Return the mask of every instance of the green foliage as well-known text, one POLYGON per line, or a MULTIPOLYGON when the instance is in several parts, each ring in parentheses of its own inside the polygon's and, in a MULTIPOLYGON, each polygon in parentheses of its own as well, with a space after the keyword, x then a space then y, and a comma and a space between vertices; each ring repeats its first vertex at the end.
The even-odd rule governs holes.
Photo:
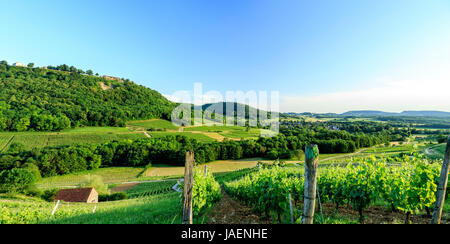
POLYGON ((277 167, 284 167, 286 166, 286 162, 278 159, 270 163, 265 163, 259 160, 256 167, 259 168, 264 168, 262 169, 277 167))
POLYGON ((165 194, 173 192, 172 188, 176 183, 176 181, 171 180, 169 181, 162 181, 141 183, 138 185, 127 190, 126 192, 128 196, 128 198, 141 198, 150 196, 154 195, 165 194))
MULTIPOLYGON (((360 221, 363 221, 363 211, 368 207, 379 201, 383 201, 392 206, 393 210, 398 209, 407 214, 415 214, 422 210, 432 207, 435 201, 435 194, 439 180, 440 164, 429 162, 425 159, 415 155, 411 157, 406 157, 397 165, 392 165, 381 159, 370 158, 354 160, 345 167, 332 166, 318 170, 318 188, 322 202, 333 202, 337 208, 346 204, 350 204, 360 213, 360 221)), ((232 182, 222 175, 225 189, 232 196, 252 207, 257 211, 266 213, 273 212, 280 214, 286 211, 287 197, 290 193, 295 201, 303 200, 303 193, 304 179, 298 177, 301 173, 295 168, 287 167, 283 168, 277 167, 261 169, 258 172, 236 175, 237 180, 232 182)))
POLYGON ((98 199, 99 202, 116 201, 128 199, 128 197, 126 193, 124 192, 116 192, 118 193, 108 194, 99 194, 98 199))
POLYGON ((363 215, 363 210, 378 200, 382 200, 386 202, 391 206, 393 210, 398 209, 406 213, 412 214, 424 209, 432 207, 435 201, 435 194, 439 180, 439 165, 428 162, 426 159, 415 157, 408 158, 400 165, 392 166, 382 160, 368 159, 356 161, 346 167, 330 167, 322 173, 320 173, 318 182, 321 196, 324 201, 331 201, 339 205, 346 203, 351 203, 355 209, 359 211, 362 220, 363 215))
MULTIPOLYGON (((0 224, 147 224, 158 223, 162 224, 181 223, 181 216, 179 213, 181 206, 179 203, 179 193, 160 195, 139 199, 129 199, 120 201, 108 202, 103 202, 96 204, 97 208, 95 213, 93 213, 94 206, 90 204, 80 203, 60 203, 55 215, 51 216, 55 203, 40 201, 36 199, 32 199, 25 201, 21 200, 3 201, 0 206, 0 224)), ((198 219, 194 219, 194 223, 198 223, 198 219)))
POLYGON ((78 187, 83 188, 93 187, 99 194, 109 194, 109 190, 107 185, 105 184, 104 183, 102 177, 101 177, 97 175, 88 175, 84 177, 83 182, 81 182, 78 186, 78 187))
POLYGON ((254 209, 267 215, 271 212, 274 212, 280 214, 285 211, 288 205, 288 195, 291 194, 294 199, 299 200, 303 195, 303 186, 304 182, 298 177, 289 177, 288 171, 285 170, 279 167, 275 167, 270 169, 262 169, 239 180, 233 182, 225 183, 225 190, 233 196, 250 206, 254 207, 254 209))
POLYGON ((372 204, 376 200, 378 196, 377 185, 374 184, 375 182, 374 178, 375 174, 375 165, 368 163, 363 163, 358 165, 350 164, 347 169, 345 177, 346 178, 344 187, 344 191, 346 194, 349 201, 353 206, 355 210, 359 211, 361 222, 363 219, 363 210, 372 204))
POLYGON ((0 123, 0 131, 57 131, 71 127, 90 126, 125 126, 126 121, 130 120, 159 118, 168 119, 175 104, 169 101, 156 91, 138 85, 127 80, 123 81, 109 81, 103 78, 87 75, 81 75, 85 72, 62 64, 56 68, 52 67, 48 69, 15 67, 2 63, 0 67, 0 123), (103 90, 100 83, 112 85, 113 89, 103 90))
POLYGON ((53 202, 59 190, 60 189, 54 188, 53 189, 49 189, 45 190, 41 196, 41 198, 49 202, 53 202))
POLYGON ((194 215, 198 215, 208 208, 212 207, 213 204, 218 201, 222 198, 221 191, 219 183, 215 180, 214 176, 208 171, 206 177, 204 173, 199 167, 194 170, 194 183, 192 196, 193 198, 193 211, 194 215))
POLYGON ((246 168, 230 172, 220 173, 216 174, 215 177, 217 182, 222 185, 223 184, 227 182, 235 181, 242 178, 247 175, 252 173, 256 171, 258 169, 255 167, 253 168, 246 168))
POLYGON ((25 151, 25 146, 23 144, 15 142, 11 143, 7 151, 6 152, 6 153, 13 154, 18 154, 24 151, 25 151))
POLYGON ((28 187, 35 183, 37 179, 36 179, 34 174, 30 170, 21 168, 12 168, 14 169, 2 171, 0 174, 0 191, 11 192, 21 192, 28 187))
POLYGON ((168 130, 166 129, 173 130, 178 130, 178 127, 173 124, 172 123, 171 121, 158 119, 153 119, 155 120, 141 121, 132 121, 128 122, 128 126, 141 127, 148 129, 151 131, 162 130, 168 130))
POLYGON ((39 167, 35 164, 33 159, 30 159, 21 167, 28 170, 33 174, 35 180, 37 181, 41 179, 42 178, 39 169, 39 167))

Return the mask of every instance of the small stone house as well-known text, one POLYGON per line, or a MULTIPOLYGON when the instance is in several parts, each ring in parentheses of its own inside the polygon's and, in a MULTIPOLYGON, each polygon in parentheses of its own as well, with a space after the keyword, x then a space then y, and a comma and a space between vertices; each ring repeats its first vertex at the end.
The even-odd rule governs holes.
POLYGON ((93 188, 77 188, 73 189, 66 189, 60 190, 57 194, 55 198, 55 201, 59 200, 67 202, 73 202, 94 203, 98 203, 98 195, 97 191, 93 188))

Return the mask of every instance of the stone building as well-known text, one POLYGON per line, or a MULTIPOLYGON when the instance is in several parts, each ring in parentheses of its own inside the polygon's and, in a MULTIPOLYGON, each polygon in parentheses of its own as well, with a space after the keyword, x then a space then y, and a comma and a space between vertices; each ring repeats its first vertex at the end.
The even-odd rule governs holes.
POLYGON ((77 188, 73 189, 66 189, 60 190, 57 194, 55 198, 55 201, 59 200, 67 202, 75 202, 94 203, 98 203, 98 195, 97 191, 93 188, 77 188))

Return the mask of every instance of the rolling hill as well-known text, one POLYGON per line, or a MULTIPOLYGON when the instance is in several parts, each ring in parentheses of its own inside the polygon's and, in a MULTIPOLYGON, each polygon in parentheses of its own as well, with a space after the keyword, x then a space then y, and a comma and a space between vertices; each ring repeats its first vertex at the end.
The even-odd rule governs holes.
POLYGON ((158 92, 127 80, 117 79, 110 79, 86 74, 78 69, 73 69, 72 72, 43 68, 13 67, 1 61, 0 66, 0 131, 57 131, 68 128, 87 126, 125 126, 127 121, 141 119, 152 119, 156 118, 169 119, 171 110, 177 105, 168 100, 158 92))

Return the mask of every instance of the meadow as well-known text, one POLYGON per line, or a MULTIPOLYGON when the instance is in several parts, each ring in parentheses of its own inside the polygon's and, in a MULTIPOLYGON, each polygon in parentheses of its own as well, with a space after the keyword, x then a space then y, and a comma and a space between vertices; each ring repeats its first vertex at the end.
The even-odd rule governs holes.
POLYGON ((91 127, 87 128, 80 128, 57 132, 0 132, 0 149, 4 147, 4 150, 8 150, 9 146, 13 143, 18 143, 23 144, 26 150, 30 150, 34 148, 41 148, 47 146, 55 146, 70 145, 78 143, 83 143, 98 144, 115 140, 133 140, 145 137, 144 133, 132 132, 125 128, 101 127, 91 127), (5 144, 14 136, 13 140, 7 145, 5 144))
POLYGON ((50 216, 56 203, 47 202, 34 198, 11 200, 4 200, 0 199, 0 224, 12 223, 17 224, 116 224, 169 224, 181 222, 180 199, 180 194, 175 192, 169 194, 148 196, 139 198, 110 202, 102 202, 97 204, 75 203, 61 203, 54 216, 50 216))
MULTIPOLYGON (((208 133, 216 133, 224 137, 234 139, 243 139, 258 138, 261 134, 262 129, 254 128, 248 128, 240 126, 218 126, 215 125, 211 126, 199 126, 189 127, 182 129, 185 131, 201 132, 208 133)), ((268 129, 263 131, 268 132, 268 129)))
POLYGON ((159 119, 156 119, 152 120, 132 121, 127 123, 127 127, 130 127, 134 129, 157 129, 174 130, 178 130, 179 127, 174 125, 171 121, 163 120, 159 119))
POLYGON ((185 136, 189 138, 198 140, 199 142, 208 143, 216 141, 218 141, 211 137, 201 133, 181 132, 148 132, 149 135, 155 138, 158 138, 168 136, 175 136, 180 135, 185 136))

